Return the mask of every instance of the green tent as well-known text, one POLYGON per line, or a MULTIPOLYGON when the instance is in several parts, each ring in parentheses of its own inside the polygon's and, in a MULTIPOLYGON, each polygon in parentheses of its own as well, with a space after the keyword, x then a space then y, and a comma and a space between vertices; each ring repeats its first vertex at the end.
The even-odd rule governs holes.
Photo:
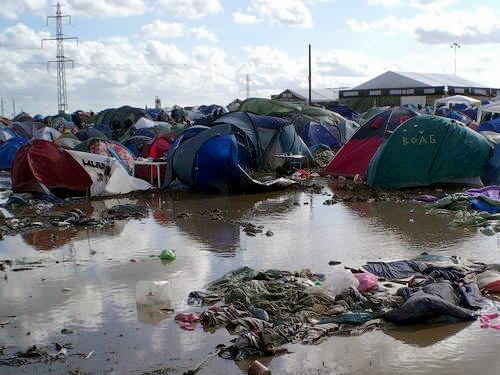
POLYGON ((416 116, 399 126, 378 150, 372 159, 368 171, 368 185, 376 187, 386 187, 397 188, 415 186, 424 186, 439 182, 461 182, 481 175, 490 155, 491 147, 486 139, 476 132, 450 119, 434 116, 416 116))
POLYGON ((302 116, 308 118, 309 121, 314 121, 322 124, 339 125, 345 119, 341 116, 331 111, 322 108, 310 106, 305 104, 291 104, 263 98, 250 98, 243 101, 238 109, 239 112, 248 112, 260 115, 264 115, 288 119, 292 121, 296 118, 302 116))
POLYGON ((339 143, 344 144, 360 126, 356 122, 349 120, 334 112, 325 109, 304 104, 291 104, 263 98, 250 98, 243 101, 238 108, 238 112, 247 112, 255 114, 283 118, 301 125, 307 122, 315 122, 324 125, 332 126, 337 128, 339 133, 339 143))

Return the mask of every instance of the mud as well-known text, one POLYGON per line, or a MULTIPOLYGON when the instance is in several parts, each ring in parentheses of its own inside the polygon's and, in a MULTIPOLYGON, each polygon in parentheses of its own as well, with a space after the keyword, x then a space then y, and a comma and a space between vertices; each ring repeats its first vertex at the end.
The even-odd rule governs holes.
MULTIPOLYGON (((49 225, 9 232, 0 243, 0 301, 0 324, 14 318, 10 323, 0 326, 0 359, 10 358, 35 346, 43 354, 22 364, 9 366, 0 361, 0 373, 121 373, 181 374, 208 356, 218 344, 227 343, 232 337, 224 330, 205 332, 199 328, 192 332, 181 330, 173 319, 175 313, 193 311, 187 304, 188 292, 202 289, 208 282, 237 267, 247 265, 254 268, 311 269, 317 272, 328 272, 330 260, 360 267, 366 260, 409 258, 424 252, 473 258, 489 263, 500 263, 499 235, 489 237, 468 228, 451 228, 447 217, 426 215, 424 206, 410 200, 413 195, 430 193, 421 189, 398 192, 379 192, 342 181, 320 180, 306 185, 268 194, 229 196, 209 196, 187 193, 155 194, 55 206, 48 216, 61 215, 76 207, 90 217, 102 220, 114 205, 131 205, 148 208, 141 215, 110 218, 110 225, 57 227, 49 225), (169 280, 172 284, 174 313, 137 307, 135 300, 135 284, 141 280, 169 280), (161 262, 157 257, 163 249, 174 249, 177 257, 174 262, 161 262), (59 346, 66 351, 65 356, 57 356, 59 346), (323 204, 328 200, 334 200, 336 204, 323 204)), ((498 354, 500 331, 480 329, 478 321, 471 324, 428 325, 380 332, 369 332, 362 336, 332 338, 317 346, 288 345, 289 354, 258 360, 275 374, 468 374, 472 373, 497 374, 500 367, 498 354)), ((200 374, 231 374, 246 373, 250 361, 232 362, 215 357, 201 369, 200 374)))

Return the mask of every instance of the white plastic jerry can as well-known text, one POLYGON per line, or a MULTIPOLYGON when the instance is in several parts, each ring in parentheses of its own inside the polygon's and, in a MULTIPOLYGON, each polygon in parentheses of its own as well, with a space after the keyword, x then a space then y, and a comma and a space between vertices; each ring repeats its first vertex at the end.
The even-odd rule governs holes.
POLYGON ((136 285, 136 303, 144 305, 166 305, 166 307, 170 307, 172 303, 171 285, 169 281, 138 281, 136 285))

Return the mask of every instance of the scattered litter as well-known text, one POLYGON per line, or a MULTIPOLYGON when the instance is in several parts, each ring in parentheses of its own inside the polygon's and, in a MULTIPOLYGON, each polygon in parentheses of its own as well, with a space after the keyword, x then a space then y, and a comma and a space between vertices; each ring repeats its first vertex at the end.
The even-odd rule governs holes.
MULTIPOLYGON (((474 280, 476 274, 480 276, 488 266, 472 262, 463 262, 457 257, 440 257, 423 254, 416 259, 390 262, 370 262, 363 266, 369 273, 336 265, 329 275, 316 274, 307 269, 295 272, 272 269, 264 271, 243 267, 228 273, 208 285, 206 292, 190 292, 189 302, 204 305, 214 305, 201 313, 177 314, 176 319, 183 329, 194 330, 194 322, 200 322, 206 330, 224 327, 235 336, 230 345, 221 351, 220 356, 227 359, 240 360, 250 356, 273 355, 285 351, 282 346, 289 343, 315 344, 332 335, 358 335, 370 330, 385 328, 387 322, 403 325, 431 322, 475 321, 482 309, 491 307, 492 300, 486 302, 474 280), (378 286, 377 276, 392 283, 384 283, 390 290, 378 286), (394 291, 393 284, 401 284, 400 288, 394 291)), ((495 282, 496 278, 487 280, 495 282)))
POLYGON ((165 249, 161 252, 159 257, 160 257, 161 260, 172 261, 176 260, 176 256, 174 252, 174 251, 165 249))
POLYGON ((0 322, 0 327, 2 327, 2 328, 7 325, 11 323, 15 320, 16 316, 2 316, 1 318, 8 318, 7 320, 0 322))
POLYGON ((261 363, 258 361, 253 361, 250 365, 248 371, 248 375, 271 375, 271 371, 261 363))
POLYGON ((188 314, 180 313, 175 316, 175 320, 180 326, 182 328, 186 330, 192 331, 196 328, 195 327, 194 323, 199 321, 200 320, 200 316, 196 313, 190 313, 188 314))

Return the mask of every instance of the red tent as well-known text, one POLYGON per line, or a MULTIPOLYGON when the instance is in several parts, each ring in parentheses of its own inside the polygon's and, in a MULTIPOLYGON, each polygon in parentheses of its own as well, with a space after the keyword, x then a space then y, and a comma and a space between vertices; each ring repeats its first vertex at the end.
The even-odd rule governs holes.
POLYGON ((164 158, 174 140, 176 135, 170 133, 168 134, 161 134, 155 137, 150 146, 149 149, 147 157, 154 158, 152 159, 164 158))
MULTIPOLYGON (((173 142, 176 136, 176 133, 163 133, 155 137, 146 153, 144 157, 156 159, 165 158, 165 157, 173 142)), ((139 163, 135 165, 135 177, 143 179, 155 185, 158 178, 158 169, 150 165, 142 165, 139 163)), ((160 177, 160 181, 164 180, 166 172, 166 165, 162 165, 159 167, 160 177)))
POLYGON ((366 175, 370 161, 388 134, 391 133, 404 122, 417 115, 417 113, 405 108, 394 108, 381 112, 373 117, 360 127, 352 137, 339 151, 329 165, 325 168, 324 173, 327 174, 340 176, 353 177, 357 174, 364 177, 366 175))
POLYGON ((64 150, 57 147, 54 143, 43 140, 35 140, 19 149, 14 160, 11 175, 13 190, 16 192, 41 192, 46 193, 44 187, 67 193, 85 194, 90 188, 92 181, 89 175, 71 155, 64 150))

